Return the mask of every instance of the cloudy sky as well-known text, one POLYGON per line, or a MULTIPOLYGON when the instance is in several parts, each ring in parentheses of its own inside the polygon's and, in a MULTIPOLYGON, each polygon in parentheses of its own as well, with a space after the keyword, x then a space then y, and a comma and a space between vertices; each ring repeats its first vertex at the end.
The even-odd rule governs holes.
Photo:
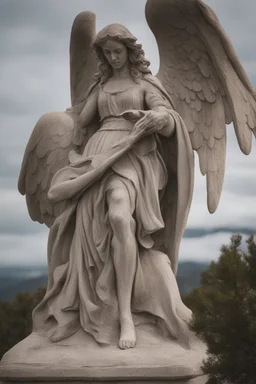
MULTIPOLYGON (((32 222, 28 215, 24 197, 19 195, 16 186, 20 167, 25 147, 34 126, 39 117, 46 112, 65 109, 70 105, 69 86, 69 59, 68 55, 70 31, 73 20, 78 13, 85 10, 91 10, 97 14, 97 31, 109 23, 118 22, 125 24, 142 43, 147 57, 151 62, 152 73, 156 73, 158 68, 158 55, 155 40, 146 23, 144 16, 145 0, 58 0, 0 0, 0 85, 0 195, 0 265, 46 263, 47 230, 45 226, 32 222)), ((248 157, 243 155, 238 147, 232 126, 228 126, 228 139, 226 173, 224 188, 218 211, 213 215, 209 214, 206 207, 205 179, 197 172, 193 203, 188 223, 188 230, 182 242, 180 259, 210 260, 218 258, 220 244, 227 243, 232 232, 256 232, 256 141, 254 141, 252 154, 248 157), (204 231, 204 236, 197 236, 204 231)), ((206 2, 215 10, 224 28, 230 37, 254 86, 256 86, 256 49, 255 45, 256 25, 255 21, 256 5, 255 0, 207 0, 206 2)))

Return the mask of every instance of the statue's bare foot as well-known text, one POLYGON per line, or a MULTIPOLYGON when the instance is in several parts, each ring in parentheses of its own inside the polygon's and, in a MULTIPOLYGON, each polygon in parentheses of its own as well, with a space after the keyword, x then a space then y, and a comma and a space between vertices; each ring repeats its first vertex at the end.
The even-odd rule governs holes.
POLYGON ((136 343, 136 339, 135 328, 132 319, 127 319, 127 318, 121 321, 121 330, 119 342, 119 348, 121 349, 125 349, 134 348, 136 343))

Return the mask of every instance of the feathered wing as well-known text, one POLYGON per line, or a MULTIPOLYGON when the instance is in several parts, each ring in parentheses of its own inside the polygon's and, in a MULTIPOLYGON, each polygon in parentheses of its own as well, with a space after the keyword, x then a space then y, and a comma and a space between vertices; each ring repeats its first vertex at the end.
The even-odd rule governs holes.
POLYGON ((94 40, 96 33, 96 18, 94 13, 88 11, 78 14, 74 21, 71 32, 70 45, 70 85, 72 105, 76 105, 83 101, 87 91, 93 83, 93 76, 97 67, 96 57, 91 47, 92 41, 94 40))
POLYGON ((146 9, 146 16, 148 23, 156 38, 158 45, 160 57, 160 68, 157 76, 172 98, 175 108, 183 118, 188 129, 193 149, 198 153, 201 172, 207 177, 207 198, 209 211, 213 213, 217 208, 222 189, 224 177, 226 150, 226 124, 233 122, 239 145, 244 154, 250 154, 253 132, 256 136, 256 94, 235 52, 229 39, 222 28, 214 11, 201 0, 147 0, 146 9))
POLYGON ((81 109, 80 102, 85 99, 88 90, 93 82, 93 76, 95 69, 96 60, 92 51, 91 44, 95 34, 95 15, 90 12, 83 12, 78 15, 74 21, 71 34, 70 47, 70 80, 72 108, 64 112, 57 112, 49 113, 41 117, 37 123, 33 131, 26 148, 20 173, 18 184, 18 188, 21 194, 26 195, 28 210, 32 220, 44 223, 50 227, 56 218, 62 213, 66 206, 66 202, 57 203, 53 204, 48 201, 47 195, 53 175, 60 169, 67 165, 69 152, 74 148, 73 139, 76 120, 81 109))

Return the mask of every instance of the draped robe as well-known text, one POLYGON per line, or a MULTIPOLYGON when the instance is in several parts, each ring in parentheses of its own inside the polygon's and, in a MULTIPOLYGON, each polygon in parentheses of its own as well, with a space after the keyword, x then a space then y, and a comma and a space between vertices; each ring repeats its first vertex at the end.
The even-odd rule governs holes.
POLYGON ((103 86, 97 85, 97 103, 100 119, 100 127, 89 139, 81 155, 73 154, 70 158, 70 165, 57 172, 52 181, 52 190, 57 190, 57 199, 68 199, 68 207, 56 220, 50 230, 48 246, 49 279, 46 296, 33 312, 34 329, 38 331, 65 327, 74 331, 80 328, 92 335, 98 343, 116 343, 119 327, 119 315, 115 272, 112 255, 111 243, 113 232, 109 222, 106 195, 111 188, 113 177, 119 179, 128 192, 136 226, 137 262, 132 295, 132 308, 135 324, 153 321, 157 326, 167 329, 168 333, 184 345, 189 345, 190 332, 187 325, 191 317, 191 311, 182 303, 174 274, 176 268, 175 264, 180 240, 183 233, 192 197, 193 157, 190 141, 183 121, 173 109, 171 102, 161 85, 152 76, 147 76, 132 87, 115 93, 106 92, 103 86), (133 123, 122 118, 120 114, 127 110, 133 109, 138 110, 153 109, 160 106, 165 107, 174 119, 176 132, 173 138, 162 138, 156 133, 145 136, 133 133, 133 123), (175 164, 170 165, 172 157, 168 151, 175 147, 175 164), (166 230, 170 230, 170 243, 166 248, 166 230), (142 81, 149 83, 146 94, 142 90, 142 81), (163 249, 171 249, 172 255, 164 253, 163 249))

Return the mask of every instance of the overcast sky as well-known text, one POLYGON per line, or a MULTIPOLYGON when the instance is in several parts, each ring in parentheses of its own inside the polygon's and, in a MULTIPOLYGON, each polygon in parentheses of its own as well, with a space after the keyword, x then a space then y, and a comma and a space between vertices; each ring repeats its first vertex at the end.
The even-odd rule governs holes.
MULTIPOLYGON (((151 62, 152 73, 156 73, 158 69, 158 54, 155 40, 146 23, 144 16, 145 0, 0 0, 0 122, 0 239, 0 265, 9 264, 17 264, 46 263, 47 228, 31 221, 28 215, 24 197, 20 196, 16 188, 19 171, 25 147, 34 126, 39 117, 46 112, 65 109, 70 105, 69 84, 69 40, 72 23, 76 15, 81 11, 90 10, 97 14, 97 31, 109 23, 117 22, 125 24, 143 45, 147 57, 151 62)), ((213 215, 208 214, 206 202, 205 179, 197 172, 193 203, 188 223, 189 229, 234 228, 246 228, 256 232, 256 144, 254 140, 252 154, 248 157, 243 155, 238 147, 232 126, 228 126, 228 139, 226 173, 224 188, 218 211, 213 215)), ((230 38, 254 86, 256 86, 256 25, 255 21, 256 7, 256 0, 206 0, 208 4, 213 7, 230 38)), ((180 259, 210 260, 218 258, 220 245, 229 242, 230 231, 221 231, 216 234, 209 234, 204 237, 183 238, 180 255, 180 259)))

